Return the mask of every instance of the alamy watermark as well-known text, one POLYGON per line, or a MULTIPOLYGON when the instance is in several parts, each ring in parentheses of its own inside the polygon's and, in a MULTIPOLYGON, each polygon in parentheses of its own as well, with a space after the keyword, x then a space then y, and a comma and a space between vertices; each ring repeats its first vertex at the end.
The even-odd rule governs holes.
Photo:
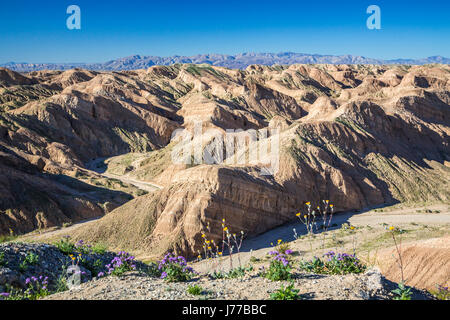
POLYGON ((82 272, 79 266, 77 265, 73 265, 69 266, 66 272, 67 274, 67 285, 69 289, 71 289, 75 287, 77 287, 81 284, 81 280, 82 272))
POLYGON ((367 28, 371 30, 376 29, 381 29, 381 10, 379 6, 377 5, 371 5, 367 8, 366 12, 367 14, 371 14, 367 19, 366 24, 367 28))
POLYGON ((188 165, 209 164, 242 165, 251 165, 259 167, 259 173, 262 175, 273 175, 278 171, 279 167, 280 140, 279 136, 280 128, 264 129, 250 129, 245 131, 241 129, 233 129, 221 130, 217 128, 209 128, 203 132, 203 126, 201 121, 194 122, 193 132, 187 129, 177 129, 172 134, 171 142, 175 143, 171 153, 172 161, 175 164, 184 164, 188 165))
POLYGON ((81 10, 79 6, 75 5, 71 5, 67 7, 66 13, 71 15, 67 18, 66 23, 66 25, 69 30, 73 30, 75 29, 80 30, 81 28, 81 10))

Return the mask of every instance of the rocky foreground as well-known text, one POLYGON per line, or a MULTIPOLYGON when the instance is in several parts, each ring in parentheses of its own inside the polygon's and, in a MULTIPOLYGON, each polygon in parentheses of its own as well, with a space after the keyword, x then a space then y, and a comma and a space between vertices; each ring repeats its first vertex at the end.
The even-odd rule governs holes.
MULTIPOLYGON (((271 281, 259 276, 257 270, 240 278, 234 279, 223 279, 213 280, 206 276, 200 277, 188 282, 178 283, 167 283, 163 280, 149 277, 144 274, 131 273, 119 278, 109 277, 89 282, 71 290, 49 296, 47 299, 62 300, 130 300, 172 300, 195 299, 246 300, 262 300, 270 298, 270 294, 279 289, 281 285, 286 286, 291 283, 287 281, 271 281), (197 285, 201 287, 202 291, 200 295, 193 295, 188 293, 188 286, 197 285)), ((300 289, 299 293, 303 299, 324 300, 363 300, 374 299, 391 300, 394 296, 390 291, 396 288, 396 284, 388 281, 377 270, 373 269, 361 275, 327 276, 303 273, 296 274, 294 280, 294 287, 300 289)), ((412 299, 432 299, 432 296, 422 291, 415 290, 412 299)))
MULTIPOLYGON (((77 253, 62 252, 66 247, 43 244, 8 243, 0 245, 0 298, 11 298, 16 290, 28 289, 36 295, 18 296, 22 299, 36 299, 40 298, 62 300, 115 300, 128 299, 132 300, 151 299, 165 300, 184 299, 220 299, 251 300, 270 299, 270 294, 280 289, 280 285, 288 286, 291 281, 271 281, 262 276, 262 266, 255 268, 247 268, 245 272, 233 278, 214 278, 210 273, 196 274, 187 281, 169 283, 161 277, 156 268, 138 261, 133 261, 134 271, 125 272, 119 275, 109 272, 111 262, 119 255, 108 252, 86 252, 90 248, 84 245, 76 248, 77 252, 84 252, 84 261, 77 262, 83 274, 81 285, 70 288, 67 284, 67 267, 71 265, 73 255, 77 256, 77 253), (196 295, 189 293, 188 288, 194 285, 200 286, 200 291, 196 295), (34 255, 35 259, 29 259, 30 255, 34 255), (44 285, 45 292, 41 290, 44 285)), ((298 291, 302 299, 331 299, 342 300, 393 299, 393 291, 398 285, 383 277, 378 269, 371 268, 360 274, 332 275, 325 275, 303 272, 294 268, 292 275, 292 282, 298 291)), ((413 289, 411 299, 432 299, 433 297, 425 291, 413 289)))

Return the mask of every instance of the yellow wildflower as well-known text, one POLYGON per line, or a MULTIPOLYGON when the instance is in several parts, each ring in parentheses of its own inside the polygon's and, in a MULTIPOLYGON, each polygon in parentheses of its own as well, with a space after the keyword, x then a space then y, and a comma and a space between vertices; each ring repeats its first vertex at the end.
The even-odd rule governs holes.
POLYGON ((305 204, 309 206, 310 204, 310 202, 305 202, 307 203, 305 204))
POLYGON ((226 227, 225 226, 223 230, 226 231, 229 229, 226 227))
POLYGON ((299 213, 296 214, 297 217, 301 215, 300 211, 299 213))
POLYGON ((389 230, 393 231, 395 228, 396 227, 393 226, 389 227, 389 230))

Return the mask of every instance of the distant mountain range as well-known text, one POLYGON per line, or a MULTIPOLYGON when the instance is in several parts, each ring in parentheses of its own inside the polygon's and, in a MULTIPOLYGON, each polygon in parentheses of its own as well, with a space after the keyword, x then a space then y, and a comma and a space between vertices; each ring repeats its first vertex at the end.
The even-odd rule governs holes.
POLYGON ((270 65, 279 64, 375 64, 406 64, 419 65, 435 63, 442 64, 450 64, 450 59, 440 56, 436 56, 420 59, 402 59, 386 60, 374 59, 360 56, 346 55, 335 56, 331 55, 305 54, 299 53, 286 52, 282 53, 244 53, 235 55, 213 54, 204 54, 192 56, 173 56, 169 57, 147 56, 136 55, 117 59, 103 63, 21 63, 11 62, 0 65, 9 69, 20 72, 27 72, 46 69, 53 70, 66 70, 76 68, 82 68, 90 70, 106 70, 111 71, 130 70, 147 68, 154 65, 169 65, 179 63, 207 64, 232 68, 243 69, 252 64, 270 65))

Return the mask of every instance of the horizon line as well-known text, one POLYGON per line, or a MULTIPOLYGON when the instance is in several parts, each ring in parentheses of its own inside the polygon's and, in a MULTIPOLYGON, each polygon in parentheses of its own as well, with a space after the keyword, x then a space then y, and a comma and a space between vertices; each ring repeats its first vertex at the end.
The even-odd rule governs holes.
POLYGON ((18 62, 14 61, 0 62, 1 67, 2 66, 10 64, 18 65, 23 64, 32 64, 75 65, 103 64, 121 59, 124 59, 134 57, 146 58, 150 57, 159 58, 163 58, 181 57, 190 58, 198 56, 218 55, 223 56, 234 56, 250 54, 271 54, 275 55, 280 54, 294 54, 311 56, 332 57, 341 57, 348 56, 361 58, 382 61, 410 60, 419 60, 433 58, 439 58, 450 59, 442 55, 434 55, 418 58, 410 58, 402 57, 385 59, 379 58, 375 58, 361 55, 351 54, 333 54, 311 53, 296 52, 292 51, 268 52, 243 52, 234 54, 218 53, 199 53, 191 55, 181 55, 177 54, 164 56, 154 55, 133 54, 125 56, 117 57, 117 58, 94 62, 25 62, 18 62))

